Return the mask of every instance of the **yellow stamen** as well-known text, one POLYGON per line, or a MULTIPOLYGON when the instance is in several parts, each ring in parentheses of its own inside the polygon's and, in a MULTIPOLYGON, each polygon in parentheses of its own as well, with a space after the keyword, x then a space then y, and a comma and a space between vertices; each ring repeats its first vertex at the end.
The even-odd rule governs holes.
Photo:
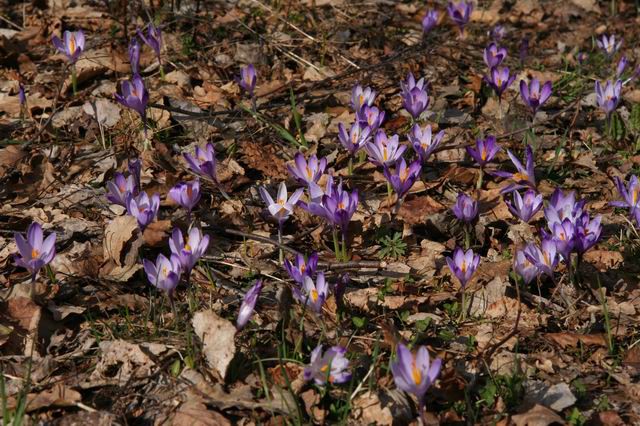
POLYGON ((40 254, 38 250, 34 248, 33 248, 31 252, 31 257, 33 258, 37 258, 39 255, 40 254))
POLYGON ((311 179, 313 174, 311 169, 308 167, 306 167, 306 173, 309 179, 311 179))
POLYGON ((417 367, 414 360, 412 367, 412 377, 414 381, 415 384, 418 385, 422 382, 422 374, 420 370, 417 367))
POLYGON ((69 51, 72 56, 75 52, 77 47, 76 44, 75 36, 73 34, 70 36, 69 43, 69 51))
POLYGON ((339 202, 337 208, 340 209, 345 209, 345 204, 343 202, 339 202))
POLYGON ((310 292, 310 295, 311 299, 314 303, 317 302, 319 296, 317 291, 316 289, 312 289, 310 292))

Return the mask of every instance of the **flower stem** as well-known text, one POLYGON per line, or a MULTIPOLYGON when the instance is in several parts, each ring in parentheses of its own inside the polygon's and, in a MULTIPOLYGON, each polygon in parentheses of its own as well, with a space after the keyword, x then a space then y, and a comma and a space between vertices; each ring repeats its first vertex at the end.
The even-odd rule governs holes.
POLYGON ((76 68, 75 63, 71 65, 72 88, 72 89, 74 97, 75 96, 77 95, 77 79, 76 68))
POLYGON ((465 232, 465 250, 469 250, 471 246, 471 235, 470 224, 465 224, 465 228, 464 226, 465 232))
POLYGON ((348 172, 350 178, 353 174, 353 156, 350 156, 349 158, 348 167, 348 172))
POLYGON ((461 309, 459 321, 464 322, 466 319, 466 294, 464 286, 461 291, 461 309))
POLYGON ((165 81, 165 74, 161 60, 160 56, 159 58, 158 56, 159 69, 161 80, 165 81))
POLYGON ((483 184, 484 171, 483 167, 480 167, 479 173, 476 185, 476 189, 481 189, 483 184))
POLYGON ((341 256, 343 261, 346 262, 348 259, 346 243, 346 232, 343 231, 342 234, 342 256, 341 256))
POLYGON ((338 237, 337 229, 334 226, 333 232, 332 230, 333 235, 334 251, 336 259, 336 261, 340 261, 341 256, 341 252, 338 237))
POLYGON ((282 247, 282 231, 283 226, 282 222, 279 222, 278 231, 279 254, 279 263, 282 264, 284 260, 284 253, 282 247))
POLYGON ((50 279, 51 283, 52 284, 56 284, 57 281, 53 272, 50 265, 48 263, 45 267, 47 273, 50 279))

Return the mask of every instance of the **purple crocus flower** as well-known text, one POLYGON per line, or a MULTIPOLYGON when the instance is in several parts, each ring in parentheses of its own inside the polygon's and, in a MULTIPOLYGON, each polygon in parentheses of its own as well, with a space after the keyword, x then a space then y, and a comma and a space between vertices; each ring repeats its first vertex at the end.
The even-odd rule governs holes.
POLYGON ((414 150, 419 157, 421 162, 425 163, 429 157, 440 144, 444 136, 444 130, 442 130, 432 137, 432 129, 430 125, 421 128, 418 124, 414 124, 408 136, 408 138, 414 150))
POLYGON ((139 64, 141 47, 138 38, 134 36, 131 40, 128 49, 130 63, 131 69, 132 74, 135 75, 139 74, 139 64))
POLYGON ((508 67, 495 67, 490 69, 490 76, 484 76, 485 82, 493 88, 499 99, 506 89, 511 85, 515 78, 515 75, 510 76, 510 72, 508 67))
POLYGON ((313 351, 312 350, 310 364, 304 368, 304 380, 308 381, 313 379, 316 385, 324 386, 327 382, 331 384, 339 384, 347 382, 351 379, 351 374, 349 371, 349 361, 345 356, 346 352, 346 348, 339 346, 335 346, 331 347, 322 354, 322 345, 318 345, 313 351))
POLYGON ((475 272, 480 262, 480 256, 475 254, 471 248, 465 252, 460 247, 456 247, 452 257, 446 257, 446 261, 450 270, 459 280, 462 288, 464 288, 475 272))
POLYGON ((26 105, 26 97, 25 90, 24 86, 20 83, 19 86, 18 95, 20 106, 23 107, 26 105))
POLYGON ((473 3, 462 0, 458 2, 454 2, 450 1, 448 4, 447 9, 450 19, 459 27, 461 33, 463 33, 465 25, 468 23, 473 9, 473 3))
POLYGON ((551 277, 552 277, 558 262, 558 254, 556 244, 552 239, 547 238, 542 240, 540 247, 534 244, 529 244, 524 248, 524 253, 528 260, 532 262, 535 265, 539 272, 551 277))
POLYGON ((514 216, 519 218, 524 222, 528 223, 532 218, 541 208, 543 204, 543 197, 541 194, 537 194, 534 190, 528 189, 522 197, 518 191, 514 190, 512 193, 512 202, 505 201, 509 209, 514 216))
POLYGON ((362 109, 360 109, 356 115, 357 117, 357 121, 360 123, 361 127, 369 127, 372 133, 379 128, 384 120, 385 116, 385 112, 374 106, 365 105, 362 109))
POLYGON ((403 100, 403 106, 415 120, 426 110, 429 104, 429 97, 427 91, 415 88, 407 92, 402 92, 403 100))
POLYGON ((116 93, 115 96, 116 100, 125 107, 135 110, 141 117, 144 122, 146 122, 146 109, 149 98, 149 95, 145 87, 144 82, 138 74, 135 74, 130 81, 123 81, 121 87, 121 94, 116 93))
POLYGON ((546 208, 544 209, 545 217, 550 228, 552 225, 561 223, 564 219, 569 219, 574 226, 582 215, 585 202, 583 201, 576 201, 576 196, 575 191, 569 191, 566 196, 561 189, 557 188, 552 195, 546 208))
POLYGON ((399 145, 399 135, 394 135, 388 139, 384 131, 380 129, 375 135, 374 142, 370 142, 365 145, 365 149, 369 156, 369 160, 377 166, 390 166, 395 164, 399 160, 406 149, 406 145, 399 145))
POLYGON ((391 363, 391 369, 396 386, 400 389, 411 394, 415 395, 419 402, 420 412, 424 411, 425 395, 428 389, 433 385, 441 370, 442 362, 441 358, 435 358, 432 363, 426 346, 421 346, 414 355, 406 345, 399 343, 396 350, 397 354, 395 361, 391 363))
POLYGON ((616 67, 616 78, 620 78, 624 72, 628 64, 628 60, 627 60, 626 56, 622 56, 618 63, 616 67))
POLYGON ((85 37, 82 30, 72 32, 70 31, 64 31, 62 40, 54 35, 52 38, 52 42, 58 51, 66 56, 71 63, 75 63, 84 50, 85 42, 85 37))
POLYGON ((526 167, 522 165, 518 158, 507 149, 507 154, 517 170, 515 173, 502 171, 494 171, 492 174, 500 177, 512 179, 514 182, 508 185, 508 186, 501 190, 501 193, 506 193, 516 189, 519 189, 528 187, 534 189, 536 188, 536 184, 534 170, 534 161, 532 148, 528 145, 527 146, 525 152, 526 167))
POLYGON ((393 174, 387 165, 384 167, 383 174, 397 195, 398 199, 402 199, 411 188, 420 175, 422 167, 422 163, 418 160, 413 161, 408 167, 403 157, 396 165, 395 170, 393 174))
POLYGON ((31 273, 32 282, 35 282, 39 270, 53 260, 56 254, 55 246, 56 238, 55 232, 52 232, 45 240, 41 225, 34 221, 29 227, 27 231, 26 238, 20 233, 14 233, 15 241, 19 252, 14 256, 15 264, 26 269, 31 273))
POLYGON ((240 69, 240 76, 237 81, 240 86, 250 97, 254 97, 254 91, 256 86, 257 78, 257 74, 255 68, 253 64, 248 65, 240 69))
POLYGON ((160 196, 156 193, 150 197, 143 191, 136 196, 130 196, 127 202, 127 213, 136 218, 139 225, 142 230, 147 226, 154 221, 158 213, 160 201, 160 196))
POLYGON ((514 269, 517 274, 522 278, 525 284, 529 284, 538 276, 540 272, 535 264, 531 261, 527 257, 524 250, 517 250, 514 260, 514 269))
POLYGON ((183 237, 183 235, 179 228, 174 228, 169 243, 172 255, 178 259, 183 270, 189 275, 189 274, 199 259, 205 254, 209 244, 209 235, 203 235, 198 228, 194 227, 189 231, 186 241, 183 237))
POLYGON ((474 148, 470 146, 466 147, 466 151, 482 169, 488 163, 493 160, 495 156, 501 149, 499 145, 497 144, 495 136, 487 136, 487 139, 476 139, 476 147, 474 148))
POLYGON ((628 208, 633 215, 640 206, 640 183, 636 175, 632 175, 626 188, 623 181, 618 177, 614 177, 614 181, 617 189, 620 195, 623 199, 623 201, 615 201, 608 203, 612 206, 622 208, 628 208))
POLYGON ((544 86, 540 87, 540 82, 537 78, 533 78, 528 86, 524 80, 520 80, 520 92, 522 99, 525 104, 532 112, 534 116, 539 108, 548 100, 552 93, 552 85, 551 81, 544 82, 544 86))
POLYGON ((607 80, 603 88, 600 81, 596 80, 595 84, 596 100, 599 107, 609 116, 616 109, 621 98, 622 81, 619 79, 613 84, 610 80, 607 80))
POLYGON ((190 213, 201 198, 200 187, 200 183, 198 179, 194 180, 195 181, 184 183, 179 183, 170 190, 168 195, 171 199, 190 213))
POLYGON ((320 161, 314 153, 307 161, 302 153, 299 152, 294 156, 294 165, 288 164, 287 167, 291 175, 302 185, 309 185, 313 183, 317 183, 327 167, 327 158, 321 158, 320 161))
POLYGON ((576 57, 577 60, 579 64, 580 65, 584 64, 588 59, 589 55, 585 52, 579 52, 576 57))
POLYGON ((491 42, 484 50, 484 61, 489 69, 499 66, 504 60, 507 56, 507 51, 505 48, 498 46, 495 42, 491 42))
POLYGON ((478 216, 478 204, 476 200, 467 195, 463 193, 459 193, 457 197, 456 203, 452 206, 452 211, 458 220, 467 223, 472 223, 478 216))
POLYGON ((351 127, 348 133, 345 127, 342 123, 338 123, 338 136, 340 141, 344 148, 348 151, 350 155, 354 155, 358 151, 368 142, 371 136, 371 128, 361 126, 357 120, 351 127))
POLYGON ((407 75, 406 80, 400 82, 401 91, 406 92, 410 91, 414 89, 427 90, 428 88, 426 83, 424 77, 423 77, 418 80, 416 80, 413 74, 410 71, 407 75))
POLYGON ((622 38, 617 41, 615 35, 608 36, 605 34, 603 34, 600 39, 596 39, 597 46, 602 49, 607 57, 612 57, 620 48, 623 42, 622 38))
POLYGON ((162 39, 161 30, 152 23, 150 22, 148 26, 147 34, 146 37, 142 31, 138 30, 138 37, 154 51, 159 61, 160 61, 162 45, 162 39))
POLYGON ((490 30, 489 34, 492 39, 496 42, 500 41, 504 38, 506 34, 506 30, 504 26, 499 24, 497 24, 490 30))
POLYGON ((178 258, 173 254, 169 259, 162 254, 159 254, 155 263, 146 259, 143 260, 143 265, 148 279, 151 284, 157 288, 167 293, 170 300, 173 301, 174 292, 180 280, 181 272, 181 267, 178 258))
POLYGON ((132 160, 128 160, 128 165, 127 165, 129 173, 133 177, 135 185, 135 189, 133 192, 134 195, 137 195, 141 187, 141 178, 142 164, 140 159, 136 158, 132 160))
POLYGON ((259 192, 268 209, 270 214, 281 224, 288 219, 288 218, 293 212, 295 206, 303 193, 303 188, 297 189, 289 198, 286 185, 283 181, 279 187, 277 198, 275 202, 264 186, 259 188, 259 192))
POLYGON ((364 87, 357 85, 352 88, 351 106, 357 114, 365 105, 371 107, 375 101, 376 93, 374 90, 369 87, 364 87))
POLYGON ((184 157, 192 170, 192 171, 201 176, 206 177, 217 183, 216 170, 216 160, 214 146, 210 143, 208 143, 204 150, 199 147, 195 147, 195 157, 187 153, 184 153, 184 157))
POLYGON ((123 173, 116 173, 113 180, 106 183, 107 191, 106 198, 114 204, 117 204, 126 207, 129 197, 137 194, 137 188, 133 176, 124 177, 123 173))
POLYGON ((305 276, 312 277, 316 271, 318 260, 318 255, 314 252, 309 257, 307 261, 302 254, 297 254, 295 258, 295 264, 287 259, 284 260, 284 266, 290 277, 299 284, 303 284, 305 276))
POLYGON ((247 323, 251 317, 253 315, 256 303, 263 286, 263 281, 259 278, 254 284, 247 292, 244 297, 238 314, 236 325, 237 330, 241 330, 247 323))
POLYGON ((584 212, 578 222, 578 226, 576 227, 575 244, 575 249, 579 254, 583 254, 597 243, 600 238, 602 230, 601 220, 601 216, 599 215, 592 219, 590 218, 588 213, 584 212))
POLYGON ((429 33, 438 23, 439 13, 437 10, 429 9, 422 20, 422 27, 425 34, 429 33))
POLYGON ((569 261, 570 257, 570 253, 574 250, 575 245, 576 229, 575 225, 568 219, 564 219, 561 223, 548 224, 551 232, 550 236, 556 247, 556 249, 562 256, 565 261, 569 261))
POLYGON ((343 235, 346 235, 349 223, 358 206, 358 192, 356 188, 350 193, 342 188, 342 181, 335 186, 330 187, 318 201, 313 201, 308 204, 307 209, 310 213, 323 217, 331 224, 341 228, 343 235))
POLYGON ((417 83, 412 73, 408 73, 406 81, 401 83, 401 93, 403 100, 403 106, 415 120, 427 109, 429 103, 429 98, 427 90, 427 86, 423 78, 420 78, 417 83))
POLYGON ((296 286, 293 287, 293 294, 300 302, 308 306, 316 313, 320 313, 324 303, 328 297, 329 287, 325 280, 324 272, 318 272, 315 281, 309 276, 305 275, 302 283, 300 287, 296 286))

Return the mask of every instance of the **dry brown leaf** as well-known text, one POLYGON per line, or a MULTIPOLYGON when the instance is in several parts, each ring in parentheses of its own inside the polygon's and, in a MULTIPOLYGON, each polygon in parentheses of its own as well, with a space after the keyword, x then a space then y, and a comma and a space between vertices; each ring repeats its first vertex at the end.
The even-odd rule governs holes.
POLYGON ((31 412, 39 410, 43 408, 56 407, 72 407, 82 400, 81 394, 73 389, 68 388, 63 385, 58 383, 48 390, 43 391, 37 394, 28 394, 27 401, 26 411, 31 412))
POLYGON ((139 345, 121 340, 114 340, 112 341, 102 341, 99 345, 101 357, 90 377, 90 384, 98 385, 105 381, 114 381, 122 385, 126 384, 131 378, 142 378, 150 375, 153 371, 156 362, 150 356, 158 356, 167 351, 167 346, 156 343, 143 343, 139 345))
POLYGON ((409 199, 402 203, 397 216, 403 220, 408 224, 413 225, 424 223, 427 215, 440 212, 446 210, 445 206, 431 197, 427 195, 425 196, 417 196, 409 199))
POLYGON ((134 255, 129 255, 131 247, 138 238, 139 234, 137 220, 131 215, 117 217, 106 226, 103 242, 104 257, 105 261, 112 260, 118 266, 128 266, 137 263, 137 246, 134 255))
POLYGON ((601 346, 605 347, 607 345, 604 334, 589 334, 585 335, 576 333, 566 332, 562 332, 558 333, 548 333, 544 336, 553 342, 561 346, 563 349, 567 347, 577 347, 581 344, 589 346, 593 345, 596 346, 601 346))
POLYGON ((171 220, 158 220, 148 225, 144 230, 143 235, 144 244, 154 247, 164 246, 163 242, 168 238, 168 232, 171 228, 171 220))
POLYGON ((189 400, 180 406, 174 416, 171 422, 171 425, 176 426, 222 426, 231 425, 231 422, 218 412, 207 409, 206 405, 199 401, 193 401, 189 400))
MULTIPOLYGON (((32 346, 36 344, 35 339, 42 317, 41 308, 33 301, 29 298, 19 296, 11 298, 7 301, 0 318, 3 318, 3 323, 14 328, 14 331, 9 336, 8 340, 4 346, 5 353, 10 354, 23 354, 30 357, 32 346)), ((39 351, 34 347, 34 353, 39 351)))
POLYGON ((236 350, 234 340, 236 329, 232 323, 225 319, 220 317, 214 312, 210 310, 203 310, 194 314, 192 324, 195 332, 202 342, 203 346, 203 351, 207 360, 208 365, 216 371, 220 377, 224 379, 227 369, 235 354, 236 350))
POLYGON ((565 425, 564 419, 552 410, 542 405, 536 405, 528 411, 522 414, 512 416, 512 420, 516 426, 547 426, 555 424, 565 425))

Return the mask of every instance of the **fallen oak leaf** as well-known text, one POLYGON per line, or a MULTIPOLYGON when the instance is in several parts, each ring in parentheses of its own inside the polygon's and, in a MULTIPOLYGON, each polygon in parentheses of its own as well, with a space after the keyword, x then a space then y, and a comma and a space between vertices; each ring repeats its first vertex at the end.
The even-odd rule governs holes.
POLYGON ((581 344, 589 346, 593 345, 598 346, 606 347, 607 343, 604 334, 586 334, 586 335, 575 333, 564 332, 560 333, 547 333, 545 337, 564 348, 569 347, 577 347, 581 344))

